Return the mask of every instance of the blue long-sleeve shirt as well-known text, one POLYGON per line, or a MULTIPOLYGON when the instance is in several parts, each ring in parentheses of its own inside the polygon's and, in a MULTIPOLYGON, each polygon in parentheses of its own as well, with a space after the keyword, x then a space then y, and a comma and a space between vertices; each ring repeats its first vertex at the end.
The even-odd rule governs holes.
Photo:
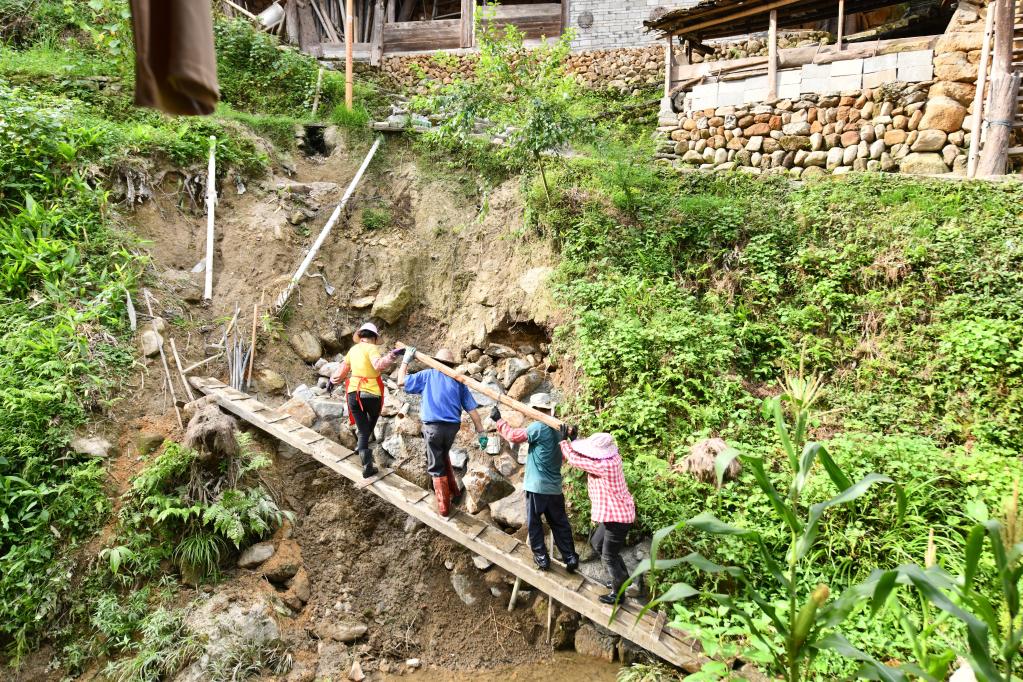
POLYGON ((406 376, 404 389, 407 393, 422 394, 421 418, 424 423, 438 422, 453 423, 460 423, 463 410, 467 412, 479 408, 477 403, 466 386, 434 369, 429 369, 406 376))

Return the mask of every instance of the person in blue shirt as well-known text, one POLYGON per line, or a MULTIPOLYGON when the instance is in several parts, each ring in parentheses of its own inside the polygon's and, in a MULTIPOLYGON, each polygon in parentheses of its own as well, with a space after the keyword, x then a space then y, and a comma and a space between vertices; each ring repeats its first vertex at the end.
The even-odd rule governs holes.
MULTIPOLYGON (((399 369, 396 383, 408 393, 422 395, 421 415, 422 429, 427 451, 427 470, 432 479, 438 510, 442 516, 449 516, 452 503, 457 504, 461 496, 450 461, 449 454, 461 426, 462 412, 467 412, 475 428, 481 448, 486 448, 487 440, 478 411, 478 405, 467 387, 437 370, 429 369, 411 374, 407 374, 408 363, 415 357, 416 349, 410 346, 406 351, 399 369)), ((448 366, 455 366, 455 361, 450 349, 440 349, 434 358, 448 366)))
MULTIPOLYGON (((547 570, 551 563, 546 545, 542 518, 546 518, 556 545, 564 560, 568 571, 573 574, 579 567, 579 556, 575 551, 571 526, 566 512, 561 473, 562 457, 559 447, 562 437, 559 431, 539 421, 534 421, 525 428, 513 428, 502 417, 496 404, 490 415, 502 437, 512 444, 529 443, 523 486, 526 494, 526 518, 529 542, 536 564, 540 570, 547 570)), ((539 393, 530 397, 529 406, 546 414, 553 414, 554 402, 549 394, 539 393)))

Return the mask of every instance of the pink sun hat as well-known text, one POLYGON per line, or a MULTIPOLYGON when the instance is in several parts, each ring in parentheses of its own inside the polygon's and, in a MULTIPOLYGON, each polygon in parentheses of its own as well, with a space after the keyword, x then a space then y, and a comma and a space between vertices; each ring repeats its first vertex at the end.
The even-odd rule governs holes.
POLYGON ((607 433, 596 433, 584 439, 572 441, 571 446, 576 452, 591 459, 600 460, 611 458, 619 454, 618 449, 612 436, 607 433))

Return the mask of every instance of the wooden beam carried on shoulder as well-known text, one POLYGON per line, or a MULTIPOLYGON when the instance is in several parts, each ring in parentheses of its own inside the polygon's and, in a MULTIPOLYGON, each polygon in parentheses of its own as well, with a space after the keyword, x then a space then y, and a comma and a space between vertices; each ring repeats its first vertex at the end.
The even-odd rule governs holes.
MULTIPOLYGON (((437 370, 469 388, 521 413, 556 429, 560 429, 564 422, 552 416, 539 411, 507 396, 471 378, 460 373, 421 351, 417 351, 414 357, 428 367, 437 370)), ((399 341, 396 346, 403 348, 407 346, 399 341)))

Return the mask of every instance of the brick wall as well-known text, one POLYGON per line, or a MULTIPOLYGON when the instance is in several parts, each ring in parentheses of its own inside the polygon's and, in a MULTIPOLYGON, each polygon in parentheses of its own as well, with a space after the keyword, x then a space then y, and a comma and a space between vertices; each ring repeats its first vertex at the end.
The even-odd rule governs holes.
POLYGON ((576 35, 572 49, 582 50, 604 49, 647 45, 657 40, 657 34, 646 32, 642 22, 648 18, 655 7, 678 7, 695 5, 697 0, 570 0, 569 11, 569 28, 575 29, 576 35), (579 19, 586 12, 592 13, 592 24, 588 29, 580 26, 579 19))

